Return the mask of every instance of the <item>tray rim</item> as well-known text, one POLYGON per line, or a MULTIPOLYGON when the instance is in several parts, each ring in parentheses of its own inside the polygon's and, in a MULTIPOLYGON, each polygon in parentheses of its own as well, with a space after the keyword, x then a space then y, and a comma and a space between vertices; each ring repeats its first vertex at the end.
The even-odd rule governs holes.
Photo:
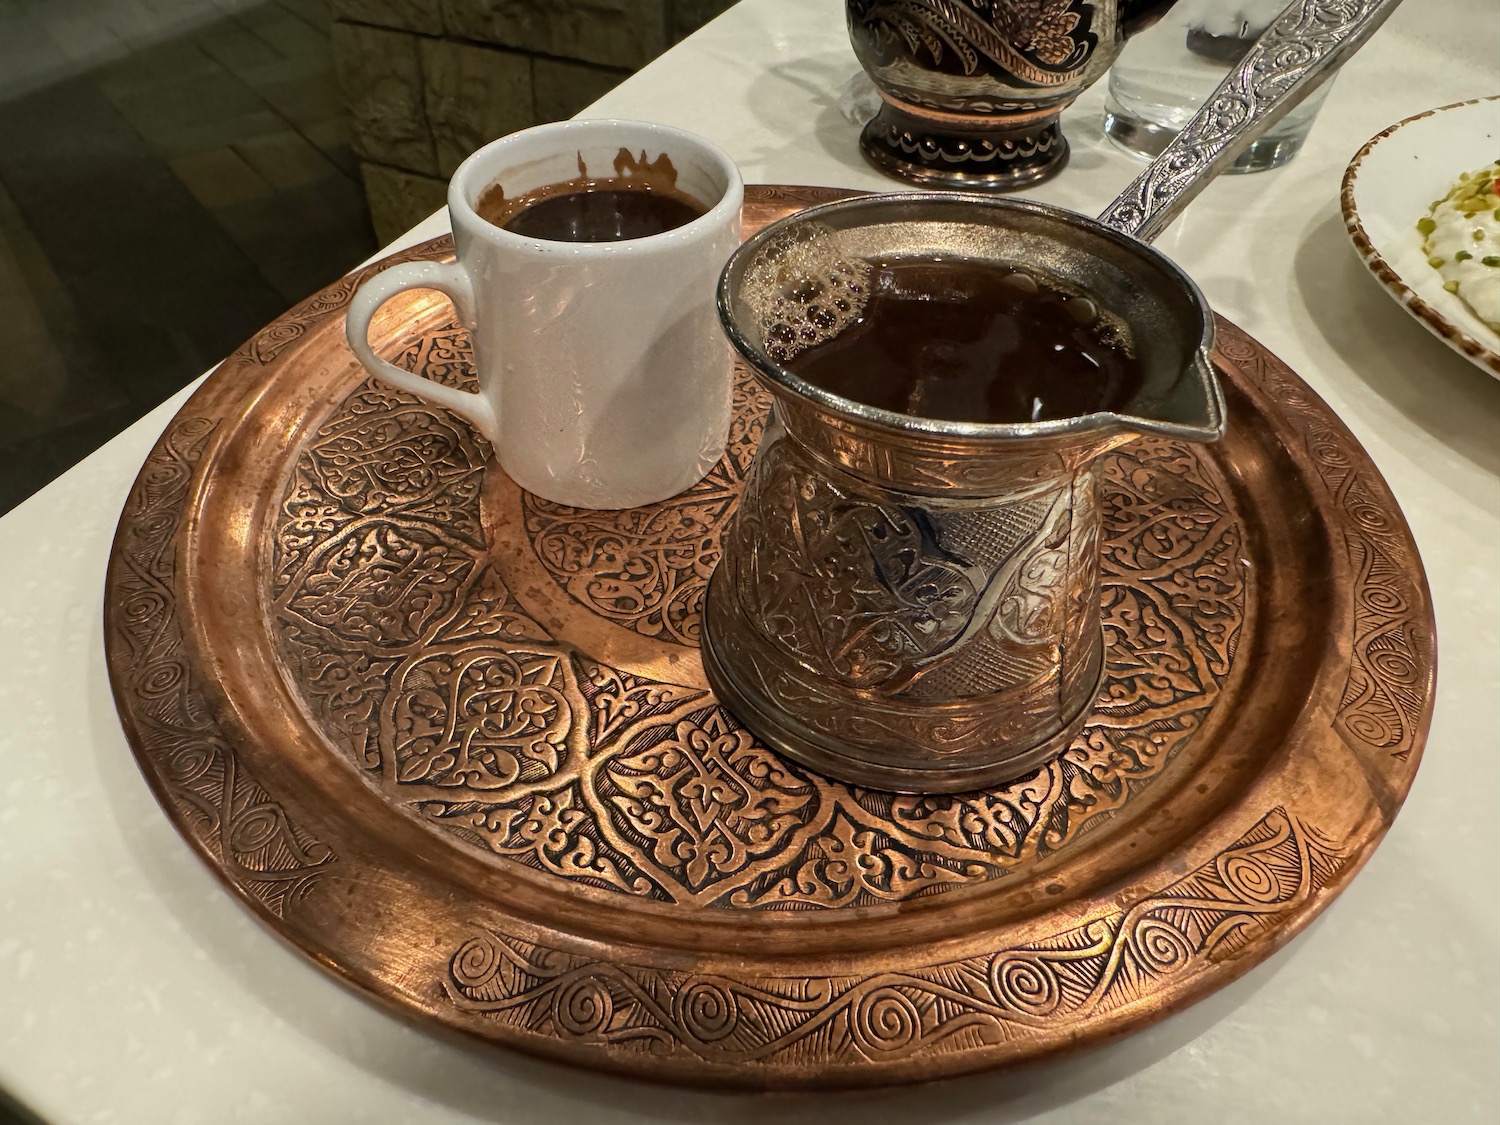
MULTIPOLYGON (((1358 871, 1385 832, 1412 780, 1431 717, 1434 637, 1430 599, 1414 542, 1388 489, 1363 450, 1327 407, 1283 364, 1235 328, 1227 334, 1267 359, 1307 409, 1317 415, 1343 453, 1352 452, 1355 469, 1365 470, 1366 484, 1373 484, 1412 567, 1407 575, 1418 598, 1412 622, 1427 635, 1423 710, 1400 774, 1384 794, 1374 791, 1380 821, 1361 836, 1357 850, 1324 885, 1253 946, 1254 956, 1238 956, 1157 997, 1161 1001, 1144 1013, 1127 1006, 1095 1019, 1083 1033, 1044 1052, 973 1051, 934 1059, 917 1055, 890 1063, 843 1068, 818 1074, 738 1073, 714 1067, 658 1059, 641 1066, 641 1057, 602 1049, 605 1045, 554 1040, 535 1042, 488 1034, 529 1051, 627 1073, 694 1082, 715 1081, 757 1086, 841 1086, 915 1080, 978 1069, 1100 1042, 1155 1021, 1229 982, 1281 946, 1312 920, 1358 871)), ((273 908, 241 879, 236 879, 210 841, 187 822, 150 755, 134 712, 141 702, 128 691, 129 650, 120 644, 121 615, 114 598, 106 596, 106 623, 111 681, 131 745, 152 788, 173 823, 223 881, 285 940, 367 995, 373 995, 389 1007, 483 1035, 471 1022, 449 1020, 379 985, 365 967, 342 964, 325 951, 314 950, 288 913, 273 908)), ((437 239, 383 261, 330 287, 276 322, 232 357, 253 360, 257 346, 279 327, 301 316, 312 323, 335 315, 362 276, 400 260, 430 256, 451 246, 447 239, 437 239)), ((170 443, 180 421, 191 420, 229 386, 236 365, 226 363, 185 405, 152 455, 170 443)), ((138 492, 149 487, 153 464, 147 460, 128 503, 112 550, 107 592, 118 592, 121 568, 127 567, 128 512, 138 492)), ((193 470, 189 481, 202 481, 213 465, 210 457, 193 470)), ((797 199, 800 188, 771 188, 797 199)), ((1079 908, 1074 918, 1087 916, 1090 910, 1079 908)))

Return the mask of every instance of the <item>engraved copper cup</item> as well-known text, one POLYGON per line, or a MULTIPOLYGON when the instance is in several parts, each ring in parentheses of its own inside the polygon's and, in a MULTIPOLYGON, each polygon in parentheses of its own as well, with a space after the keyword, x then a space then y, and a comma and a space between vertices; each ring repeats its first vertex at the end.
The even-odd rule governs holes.
POLYGON ((1175 0, 846 0, 846 14, 854 52, 882 95, 881 109, 862 131, 861 148, 879 168, 905 180, 934 186, 1011 189, 1049 177, 1064 167, 1069 149, 1059 126, 1059 114, 1110 67, 1128 37, 1159 19, 1175 0))
MULTIPOLYGON (((1223 401, 1211 363, 1212 317, 1197 288, 1174 264, 1142 242, 1087 218, 1033 203, 942 193, 905 193, 852 199, 811 209, 767 227, 732 256, 720 283, 719 312, 731 340, 774 396, 775 407, 706 597, 702 657, 713 690, 754 732, 786 754, 831 776, 875 787, 916 792, 951 792, 999 783, 1024 774, 1062 748, 1081 726, 1096 695, 1104 663, 1099 604, 1099 457, 1144 433, 1211 442, 1223 432, 1223 401), (786 353, 785 294, 840 274, 852 278, 872 259, 935 255, 1022 265, 1084 291, 1128 326, 1146 375, 1140 391, 1118 411, 1025 424, 980 424, 929 420, 867 407, 813 386, 771 356, 786 353)), ((808 325, 820 322, 817 303, 804 307, 808 325)))

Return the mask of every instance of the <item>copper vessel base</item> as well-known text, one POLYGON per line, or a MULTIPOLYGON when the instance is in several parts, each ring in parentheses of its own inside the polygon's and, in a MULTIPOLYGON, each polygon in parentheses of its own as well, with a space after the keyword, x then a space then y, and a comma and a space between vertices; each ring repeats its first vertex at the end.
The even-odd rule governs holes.
MULTIPOLYGON (((365 272, 341 280, 273 323, 222 364, 169 425, 140 473, 121 518, 108 573, 105 624, 110 674, 125 732, 167 816, 227 887, 282 938, 359 991, 431 1025, 568 1062, 659 1080, 759 1088, 836 1087, 917 1081, 1039 1060, 1134 1031, 1230 982, 1293 937, 1349 883, 1388 828, 1413 780, 1431 716, 1435 644, 1428 592, 1414 545, 1389 490, 1354 438, 1302 381, 1242 331, 1221 322, 1219 356, 1232 420, 1223 442, 1206 448, 1145 439, 1109 456, 1103 472, 1105 676, 1093 711, 1063 751, 1015 782, 955 795, 904 796, 831 782, 756 741, 709 691, 697 647, 703 592, 767 414, 768 399, 742 371, 728 453, 706 480, 670 502, 620 513, 573 510, 525 495, 495 466, 483 441, 443 411, 369 381, 344 346, 342 311, 365 272)), ((438 295, 414 291, 388 303, 371 336, 384 355, 441 382, 471 380, 466 335, 438 295)), ((760 187, 747 190, 747 227, 842 194, 825 189, 760 187)), ((444 238, 396 258, 451 256, 444 238)))
MULTIPOLYGON (((756 736, 780 754, 819 773, 859 785, 907 794, 945 794, 1003 785, 1039 767, 1068 747, 1091 717, 1097 687, 1075 714, 1064 716, 1057 734, 1031 745, 991 759, 983 765, 952 768, 874 763, 866 754, 851 754, 843 747, 832 745, 775 705, 762 693, 749 694, 755 690, 718 656, 713 643, 713 629, 722 625, 732 608, 715 600, 728 595, 719 582, 710 581, 705 597, 705 612, 713 622, 700 636, 700 657, 709 687, 729 711, 739 716, 755 716, 756 736)), ((1097 676, 1090 682, 1103 683, 1104 670, 1101 661, 1097 676)))
POLYGON ((930 188, 1013 191, 1050 179, 1066 167, 1070 150, 1056 115, 1036 119, 1021 127, 987 128, 981 115, 965 120, 955 115, 953 128, 940 129, 932 117, 913 116, 886 102, 862 130, 859 143, 862 153, 877 169, 900 180, 930 188))

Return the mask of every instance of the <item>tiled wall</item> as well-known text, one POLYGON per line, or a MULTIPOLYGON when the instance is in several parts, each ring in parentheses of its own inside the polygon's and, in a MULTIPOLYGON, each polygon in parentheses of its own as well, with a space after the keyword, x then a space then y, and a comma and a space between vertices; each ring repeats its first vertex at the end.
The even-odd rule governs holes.
POLYGON ((366 213, 359 165, 331 69, 330 16, 323 0, 0 0, 0 306, 7 335, 0 366, 0 515, 187 383, 286 309, 342 275, 377 247, 366 213))
POLYGON ((569 117, 670 46, 731 5, 735 0, 330 0, 337 19, 331 36, 335 67, 351 119, 372 219, 381 242, 388 241, 443 203, 446 179, 466 155, 487 141, 532 124, 569 117))

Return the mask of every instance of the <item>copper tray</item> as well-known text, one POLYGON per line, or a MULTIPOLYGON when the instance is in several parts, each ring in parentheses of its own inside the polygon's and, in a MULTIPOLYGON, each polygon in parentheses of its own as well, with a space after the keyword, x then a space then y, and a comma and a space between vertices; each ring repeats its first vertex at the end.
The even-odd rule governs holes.
MULTIPOLYGON (((742 372, 730 451, 710 478, 671 502, 618 514, 570 510, 520 493, 467 428, 438 410, 366 380, 343 345, 341 311, 362 274, 307 300, 236 352, 183 407, 142 470, 121 519, 108 576, 106 634, 115 698, 142 770, 178 829, 253 912, 317 963, 395 1009, 487 1040, 590 1066, 662 1079, 761 1087, 862 1085, 926 1079, 1055 1055, 1139 1028, 1231 981, 1296 934, 1349 882, 1387 829, 1413 779, 1431 714, 1435 650, 1429 595, 1412 539, 1384 482, 1348 431, 1292 372, 1231 324, 1219 339, 1232 425, 1214 448, 1142 440, 1109 460, 1104 543, 1108 678, 1086 731, 1048 768, 997 790, 928 799, 848 788, 783 761, 757 743, 707 692, 696 648, 701 594, 768 405, 742 372)), ((389 304, 374 336, 390 356, 443 382, 469 379, 465 336, 437 296, 412 292, 389 304)), ((842 192, 758 187, 747 194, 750 226, 842 192)), ((399 257, 444 257, 452 244, 442 238, 399 257)))

